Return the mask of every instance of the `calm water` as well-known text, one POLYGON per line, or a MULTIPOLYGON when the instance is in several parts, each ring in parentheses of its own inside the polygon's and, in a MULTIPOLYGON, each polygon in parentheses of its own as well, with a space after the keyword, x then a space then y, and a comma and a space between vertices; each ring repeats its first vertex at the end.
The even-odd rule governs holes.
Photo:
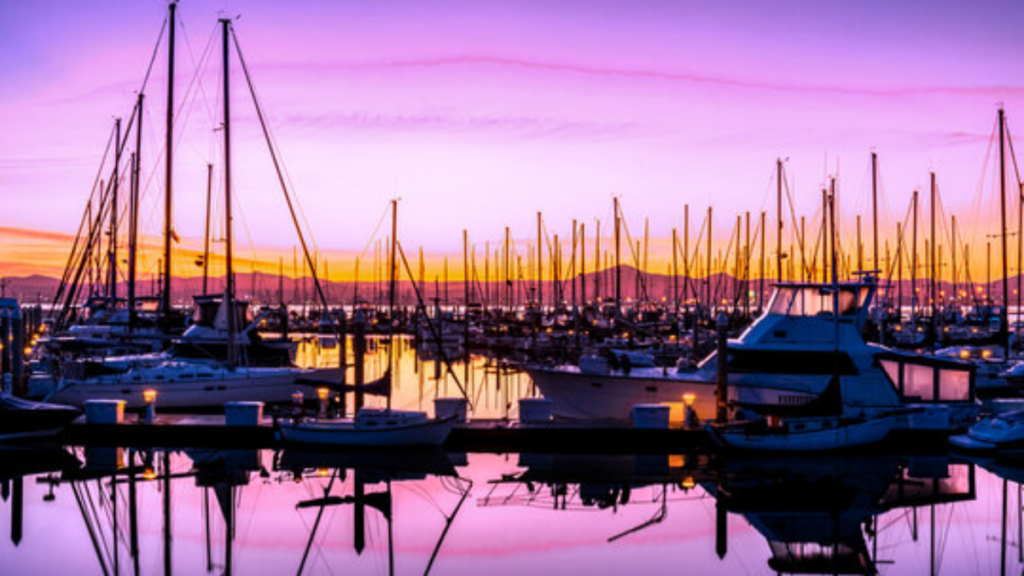
MULTIPOLYGON (((517 416, 517 399, 535 394, 531 380, 527 374, 516 369, 506 361, 475 354, 467 364, 458 352, 446 352, 448 363, 436 359, 435 355, 417 353, 413 339, 404 336, 394 338, 394 354, 389 354, 387 338, 369 338, 364 374, 367 382, 385 374, 390 361, 392 366, 393 408, 433 412, 433 399, 440 397, 459 397, 468 396, 472 408, 469 416, 477 418, 501 418, 517 416)), ((340 346, 328 346, 313 337, 302 340, 297 352, 296 363, 305 367, 338 367, 340 346)), ((353 382, 352 366, 354 362, 353 347, 350 340, 348 349, 349 383, 353 382)), ((384 406, 384 398, 367 396, 367 405, 384 406)), ((353 406, 350 394, 349 407, 353 406)))
POLYGON ((987 469, 974 463, 933 456, 715 460, 697 456, 608 456, 459 454, 380 455, 300 452, 179 450, 171 452, 106 449, 55 448, 24 453, 0 452, 4 499, 0 507, 0 551, 4 574, 425 574, 685 574, 772 574, 782 572, 918 574, 1021 574, 1021 486, 1012 478, 1024 476, 1024 469, 987 469))

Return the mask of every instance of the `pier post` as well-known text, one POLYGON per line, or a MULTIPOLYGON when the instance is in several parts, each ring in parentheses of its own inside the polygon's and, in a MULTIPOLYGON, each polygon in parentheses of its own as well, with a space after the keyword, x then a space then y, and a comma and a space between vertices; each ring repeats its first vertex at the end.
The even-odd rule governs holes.
POLYGON ((727 351, 728 329, 728 317, 724 311, 720 311, 716 319, 717 349, 717 359, 716 402, 717 409, 716 418, 717 423, 724 423, 728 420, 727 407, 728 381, 727 351))

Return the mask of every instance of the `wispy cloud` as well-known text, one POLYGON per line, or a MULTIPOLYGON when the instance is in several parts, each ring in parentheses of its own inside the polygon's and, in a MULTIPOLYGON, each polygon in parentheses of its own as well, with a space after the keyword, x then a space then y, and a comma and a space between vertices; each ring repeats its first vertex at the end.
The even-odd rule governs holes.
POLYGON ((997 95, 1024 96, 1024 86, 1011 84, 986 86, 884 86, 832 85, 804 83, 776 83, 740 78, 644 68, 607 67, 587 64, 487 55, 453 55, 430 58, 418 58, 355 62, 338 61, 317 63, 299 62, 281 62, 262 66, 299 70, 311 70, 316 71, 403 68, 491 67, 512 68, 549 73, 698 84, 775 92, 856 95, 886 97, 941 94, 974 96, 997 95))

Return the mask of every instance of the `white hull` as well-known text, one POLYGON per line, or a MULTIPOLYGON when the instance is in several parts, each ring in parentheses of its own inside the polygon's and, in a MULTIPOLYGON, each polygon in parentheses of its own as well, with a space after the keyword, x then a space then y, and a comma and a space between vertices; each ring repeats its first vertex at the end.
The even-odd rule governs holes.
MULTIPOLYGON (((677 376, 671 373, 664 377, 659 369, 634 371, 628 376, 621 374, 587 374, 577 370, 556 368, 527 368, 526 370, 542 395, 552 401, 554 414, 564 418, 591 420, 629 420, 631 406, 644 403, 681 403, 685 394, 694 394, 694 408, 702 418, 712 417, 716 410, 716 385, 714 380, 701 378, 700 373, 677 376)), ((730 400, 740 400, 746 404, 781 405, 798 405, 812 400, 818 396, 828 383, 825 379, 815 382, 788 383, 786 377, 776 378, 770 383, 763 377, 754 382, 750 375, 735 375, 730 378, 730 400)))
POLYGON ((339 382, 336 370, 315 370, 240 368, 233 372, 225 372, 223 377, 200 380, 182 381, 138 381, 126 380, 106 382, 70 382, 58 389, 48 398, 47 402, 82 407, 87 400, 125 400, 127 409, 136 409, 145 407, 144 390, 155 390, 157 394, 156 409, 200 409, 221 408, 226 402, 245 401, 257 401, 269 404, 290 402, 292 394, 298 391, 308 394, 316 387, 317 378, 322 382, 339 382))
POLYGON ((370 428, 357 427, 353 420, 331 420, 305 421, 298 423, 287 421, 279 424, 280 437, 286 442, 301 444, 361 447, 442 446, 455 424, 455 418, 442 420, 432 420, 414 424, 390 427, 370 428))
POLYGON ((750 433, 723 431, 709 427, 711 434, 723 444, 731 448, 756 451, 797 452, 834 451, 881 442, 893 428, 892 418, 880 418, 858 423, 842 425, 835 428, 802 432, 791 431, 776 433, 750 433))

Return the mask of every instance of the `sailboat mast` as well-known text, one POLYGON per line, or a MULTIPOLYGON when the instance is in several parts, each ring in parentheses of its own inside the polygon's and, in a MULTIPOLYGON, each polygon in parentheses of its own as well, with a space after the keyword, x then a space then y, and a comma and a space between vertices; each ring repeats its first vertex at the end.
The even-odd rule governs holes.
POLYGON ((878 252, 879 245, 878 232, 878 207, 877 202, 878 198, 877 189, 877 153, 871 152, 871 159, 872 198, 872 215, 873 237, 873 252, 872 269, 879 269, 878 252))
POLYGON ((935 172, 931 172, 930 177, 930 235, 931 239, 930 248, 930 288, 932 327, 933 332, 937 332, 938 322, 938 271, 939 271, 936 253, 937 253, 938 239, 936 233, 936 215, 937 193, 936 176, 935 172))
POLYGON ((616 196, 613 200, 614 224, 615 262, 615 293, 616 313, 621 316, 621 265, 620 261, 621 257, 620 222, 619 205, 619 201, 616 196))
POLYGON ((782 217, 783 195, 783 163, 781 158, 777 160, 776 168, 777 192, 777 204, 776 249, 776 281, 781 282, 783 278, 783 230, 784 226, 782 217))
POLYGON ((1005 146, 1005 112, 1002 107, 998 110, 999 130, 999 173, 1001 217, 1001 231, 1000 235, 1002 247, 1002 282, 1003 304, 1001 308, 1001 334, 1004 344, 1005 359, 1009 361, 1010 355, 1009 330, 1009 316, 1008 312, 1009 298, 1007 221, 1005 146))
POLYGON ((233 248, 231 186, 231 149, 230 126, 230 74, 229 51, 230 19, 221 19, 222 30, 223 68, 223 117, 224 154, 225 218, 225 262, 226 284, 224 294, 223 303, 227 316, 228 345, 227 364, 229 369, 234 369, 237 365, 237 352, 235 348, 236 318, 234 306, 234 298, 235 292, 233 270, 233 248))
POLYGON ((203 282, 202 286, 203 294, 208 294, 208 278, 210 251, 210 236, 211 214, 212 184, 212 174, 213 164, 207 164, 207 183, 206 212, 204 238, 203 269, 203 282))
POLYGON ((107 294, 111 311, 116 307, 117 295, 117 230, 118 208, 118 195, 120 182, 121 144, 121 118, 115 118, 115 156, 113 170, 113 184, 111 188, 111 197, 109 227, 108 250, 108 287, 107 294))
POLYGON ((537 216, 537 301, 539 313, 543 316, 543 269, 543 239, 542 235, 543 223, 542 213, 538 211, 537 216))
POLYGON ((175 53, 176 12, 177 2, 173 1, 169 4, 168 27, 168 68, 165 136, 165 191, 164 224, 163 273, 163 284, 161 294, 161 311, 165 318, 171 313, 171 291, 172 287, 171 274, 171 259, 173 228, 172 220, 173 176, 173 139, 174 105, 175 53))
MULTIPOLYGON (((391 237, 390 254, 388 270, 389 280, 389 299, 388 316, 389 320, 388 365, 388 371, 390 372, 393 363, 394 355, 394 345, 393 338, 395 322, 396 272, 397 260, 397 213, 398 199, 392 199, 392 216, 391 237)), ((391 395, 389 392, 386 397, 387 399, 387 409, 391 410, 391 395)))
POLYGON ((129 331, 133 329, 136 304, 136 276, 139 198, 140 184, 140 175, 142 135, 142 121, 144 96, 141 92, 138 96, 136 114, 136 143, 132 166, 132 181, 130 195, 129 215, 128 264, 127 297, 129 331))

